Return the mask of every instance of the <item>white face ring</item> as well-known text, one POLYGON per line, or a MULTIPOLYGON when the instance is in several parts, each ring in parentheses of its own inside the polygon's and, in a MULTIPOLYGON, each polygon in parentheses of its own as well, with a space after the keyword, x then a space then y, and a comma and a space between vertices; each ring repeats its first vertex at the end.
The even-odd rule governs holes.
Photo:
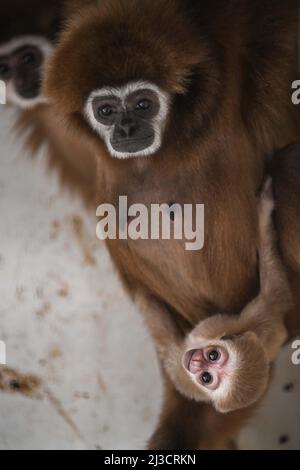
POLYGON ((168 94, 161 90, 158 86, 146 81, 136 81, 128 84, 122 87, 105 87, 101 89, 94 90, 89 96, 85 108, 85 115, 87 120, 95 131, 104 141, 111 156, 120 159, 125 159, 137 157, 146 157, 154 154, 160 149, 162 142, 162 137, 169 109, 170 98, 168 94), (155 136, 154 141, 151 146, 141 151, 135 153, 119 152, 114 149, 111 144, 111 140, 114 129, 113 126, 106 126, 98 121, 94 115, 93 104, 96 97, 118 97, 123 105, 125 105, 126 97, 139 90, 151 90, 157 95, 160 107, 159 111, 152 124, 155 136))

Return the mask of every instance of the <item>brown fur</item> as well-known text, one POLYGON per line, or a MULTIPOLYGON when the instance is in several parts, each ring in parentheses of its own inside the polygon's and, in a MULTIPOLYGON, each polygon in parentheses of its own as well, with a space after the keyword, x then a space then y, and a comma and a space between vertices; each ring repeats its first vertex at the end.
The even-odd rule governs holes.
MULTIPOLYGON (((187 332, 202 319, 218 311, 238 313, 253 297, 258 289, 257 265, 258 231, 256 208, 256 194, 262 182, 267 155, 297 138, 300 112, 290 103, 289 82, 296 76, 296 27, 298 0, 279 1, 259 0, 198 1, 160 0, 103 0, 98 6, 88 8, 77 18, 72 20, 49 66, 46 89, 64 118, 97 147, 98 165, 99 202, 111 203, 118 207, 118 195, 127 194, 129 204, 136 202, 148 204, 156 202, 204 203, 206 207, 206 246, 201 253, 187 253, 181 242, 133 241, 126 242, 112 241, 108 244, 112 257, 118 268, 124 283, 133 295, 163 306, 172 316, 173 320, 183 332, 187 332), (143 161, 130 160, 124 161, 113 160, 105 151, 103 144, 87 125, 83 115, 83 107, 90 92, 102 86, 123 84, 136 79, 150 80, 173 95, 171 118, 168 123, 162 148, 157 154, 143 161)), ((222 417, 205 405, 197 405, 179 396, 168 381, 164 407, 159 428, 150 442, 150 448, 169 449, 207 447, 223 448, 253 411, 249 409, 222 417)), ((159 334, 159 324, 155 324, 154 336, 159 334)))
POLYGON ((160 420, 160 424, 150 440, 148 445, 149 449, 158 450, 225 450, 232 449, 232 443, 234 438, 236 438, 240 430, 251 418, 255 410, 253 407, 226 414, 220 414, 210 405, 203 403, 198 403, 187 399, 178 393, 168 379, 164 376, 164 400, 160 420))
POLYGON ((174 322, 171 314, 159 304, 149 300, 146 303, 141 295, 141 307, 144 312, 147 323, 154 336, 159 354, 164 368, 175 387, 183 396, 200 402, 211 402, 218 411, 226 413, 250 406, 260 400, 266 391, 270 374, 270 366, 277 356, 287 337, 284 321, 286 315, 293 305, 292 297, 287 276, 278 255, 276 247, 276 239, 272 222, 272 214, 274 206, 270 180, 268 180, 261 195, 258 207, 260 242, 259 255, 260 289, 259 295, 245 307, 238 317, 222 314, 214 315, 202 321, 185 338, 174 322), (217 388, 212 389, 201 384, 200 379, 201 370, 221 377, 217 388), (203 350, 218 349, 221 355, 222 366, 207 360, 203 350), (199 360, 197 376, 189 369, 190 362, 195 352, 203 358, 199 360))
POLYGON ((293 292, 295 306, 288 317, 287 322, 288 329, 292 338, 300 333, 299 321, 300 301, 299 285, 300 281, 300 208, 299 204, 300 198, 300 142, 291 144, 276 154, 271 165, 271 172, 274 183, 274 191, 276 206, 275 220, 279 237, 279 245, 281 256, 285 264, 289 269, 288 273, 293 292))

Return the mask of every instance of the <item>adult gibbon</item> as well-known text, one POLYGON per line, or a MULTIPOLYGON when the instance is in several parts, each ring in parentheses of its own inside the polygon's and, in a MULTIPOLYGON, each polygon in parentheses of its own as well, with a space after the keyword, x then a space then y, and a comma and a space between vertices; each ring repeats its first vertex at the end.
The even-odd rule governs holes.
MULTIPOLYGON (((291 104, 290 85, 296 75, 297 13, 299 0, 258 0, 200 1, 161 0, 105 0, 85 8, 71 20, 49 64, 46 76, 45 91, 56 107, 58 114, 88 142, 96 148, 98 167, 98 203, 108 203, 119 209, 119 195, 127 195, 129 204, 139 203, 148 207, 152 204, 205 204, 205 248, 199 252, 185 251, 185 240, 108 240, 109 250, 127 289, 154 320, 148 323, 158 346, 163 323, 170 319, 182 340, 202 321, 218 313, 238 315, 259 291, 258 261, 259 239, 257 208, 257 196, 264 180, 267 157, 297 138, 299 131, 299 111, 291 104)), ((222 415, 209 405, 193 402, 179 393, 169 376, 165 375, 165 399, 160 423, 149 444, 150 449, 169 449, 224 448, 256 408, 252 407, 222 415)), ((300 321, 297 305, 286 316, 290 335, 299 330, 300 321)))

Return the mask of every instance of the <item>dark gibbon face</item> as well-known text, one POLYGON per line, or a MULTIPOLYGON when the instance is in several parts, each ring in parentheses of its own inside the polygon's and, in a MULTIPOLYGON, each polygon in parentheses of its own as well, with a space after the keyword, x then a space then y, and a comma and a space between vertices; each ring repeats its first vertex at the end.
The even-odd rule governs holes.
POLYGON ((86 117, 92 127, 104 141, 111 156, 119 159, 134 157, 142 157, 155 154, 160 148, 162 144, 163 133, 168 115, 170 98, 168 94, 152 83, 148 82, 133 82, 117 88, 103 88, 92 92, 88 100, 85 111, 86 117))
POLYGON ((54 39, 60 27, 62 12, 62 0, 39 2, 32 0, 25 2, 13 0, 10 2, 6 0, 1 8, 0 30, 0 80, 6 84, 7 98, 8 102, 22 108, 29 108, 46 101, 41 93, 42 75, 44 66, 51 52, 54 39))
POLYGON ((45 38, 34 36, 30 37, 28 36, 14 39, 0 47, 0 79, 6 83, 7 89, 7 97, 9 102, 22 108, 28 108, 44 101, 41 95, 41 85, 42 77, 41 77, 43 66, 51 51, 50 43, 45 38))
POLYGON ((78 123, 105 147, 110 157, 117 159, 140 158, 156 155, 170 141, 186 138, 202 125, 205 117, 215 105, 215 87, 217 70, 207 41, 197 32, 182 10, 182 2, 174 2, 162 10, 156 1, 119 0, 114 2, 104 0, 97 5, 85 8, 69 22, 69 28, 63 35, 48 67, 45 88, 46 93, 68 121, 78 123), (171 131, 175 125, 179 132, 174 136, 171 131))

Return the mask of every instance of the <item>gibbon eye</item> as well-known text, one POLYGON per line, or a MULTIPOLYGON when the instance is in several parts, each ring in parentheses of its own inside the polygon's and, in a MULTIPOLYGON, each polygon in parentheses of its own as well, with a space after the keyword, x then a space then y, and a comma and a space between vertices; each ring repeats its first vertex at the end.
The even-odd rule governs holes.
POLYGON ((34 64, 36 60, 36 57, 34 53, 32 52, 28 53, 26 53, 22 58, 22 62, 25 64, 34 64))
POLYGON ((220 355, 219 351, 215 350, 211 350, 208 355, 208 357, 211 362, 215 362, 219 360, 221 355, 220 355))
POLYGON ((0 77, 5 77, 9 75, 10 69, 8 65, 6 64, 0 64, 0 77))
POLYGON ((107 117, 111 116, 113 112, 113 108, 109 105, 104 105, 106 106, 103 106, 98 109, 98 113, 100 117, 107 117))
POLYGON ((203 384, 208 385, 212 383, 213 379, 212 375, 208 372, 204 372, 201 377, 201 381, 202 379, 203 384))
POLYGON ((150 110, 152 106, 152 102, 148 99, 144 99, 139 101, 136 108, 139 110, 146 111, 150 110))

